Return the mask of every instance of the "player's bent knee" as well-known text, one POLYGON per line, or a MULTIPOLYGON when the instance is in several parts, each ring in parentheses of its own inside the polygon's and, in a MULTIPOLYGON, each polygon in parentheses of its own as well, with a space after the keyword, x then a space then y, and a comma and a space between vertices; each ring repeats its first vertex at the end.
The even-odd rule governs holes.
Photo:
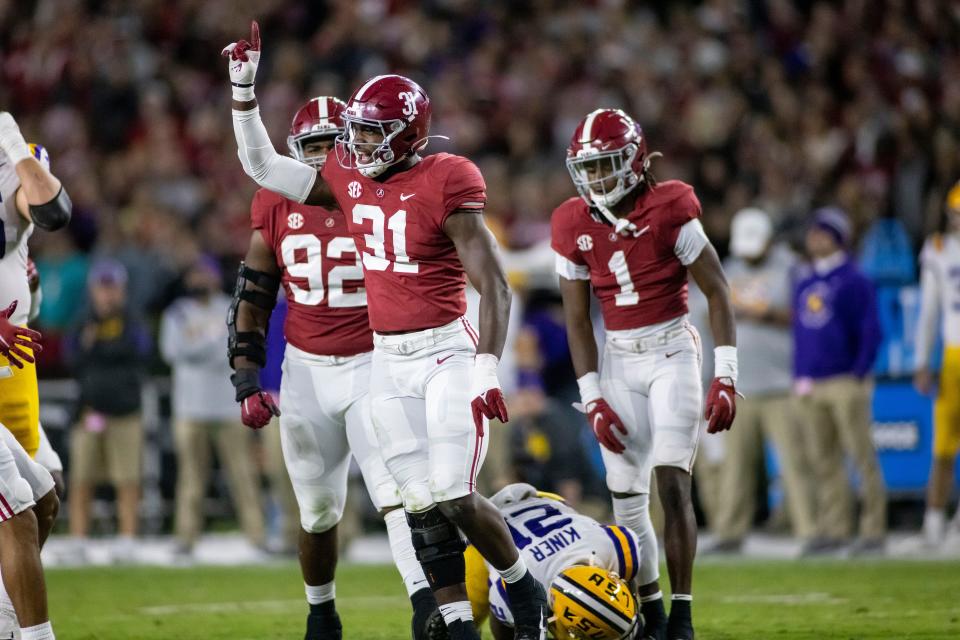
POLYGON ((333 494, 322 494, 313 497, 309 505, 300 504, 301 520, 301 527, 309 533, 324 533, 338 524, 342 516, 343 506, 333 494))
POLYGON ((438 502, 438 506, 443 514, 454 523, 469 522, 478 514, 478 507, 476 494, 471 494, 442 502, 438 502))
POLYGON ((411 530, 411 537, 414 549, 432 589, 436 590, 462 583, 465 578, 465 562, 463 554, 466 547, 455 524, 446 517, 439 508, 435 507, 423 512, 407 512, 407 517, 411 530))
POLYGON ((407 511, 416 513, 425 512, 433 507, 435 504, 433 496, 428 485, 424 483, 411 482, 400 488, 400 493, 404 507, 407 511))

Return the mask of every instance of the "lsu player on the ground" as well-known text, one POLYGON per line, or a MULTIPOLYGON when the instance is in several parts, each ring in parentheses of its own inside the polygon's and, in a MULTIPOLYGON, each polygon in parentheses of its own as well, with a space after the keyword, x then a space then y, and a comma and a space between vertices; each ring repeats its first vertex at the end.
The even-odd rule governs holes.
POLYGON ((945 510, 952 491, 955 461, 960 450, 960 181, 948 193, 945 204, 943 230, 927 239, 921 253, 921 308, 916 335, 915 386, 920 393, 929 394, 933 389, 933 374, 930 365, 937 336, 939 318, 943 341, 943 359, 934 410, 933 458, 927 492, 927 503, 923 526, 924 545, 938 549, 947 537, 960 543, 960 511, 947 523, 945 510))
POLYGON ((691 498, 691 478, 702 406, 700 339, 687 319, 687 276, 689 271, 707 298, 715 349, 716 372, 707 399, 705 416, 710 434, 730 428, 734 419, 737 367, 733 313, 721 265, 700 224, 700 204, 690 186, 677 180, 657 184, 649 170, 650 158, 642 129, 629 115, 618 109, 599 109, 585 116, 575 131, 567 152, 567 168, 580 195, 563 202, 552 214, 552 238, 571 351, 585 413, 600 444, 617 523, 634 531, 641 540, 640 595, 645 621, 644 637, 686 640, 693 637, 691 581, 696 545, 696 525, 691 498), (667 622, 658 586, 657 543, 648 512, 651 468, 655 470, 658 488, 665 515, 664 541, 672 591, 672 605, 667 622), (599 360, 590 313, 590 286, 600 301, 606 334, 602 365, 599 360))
POLYGON ((509 317, 510 293, 493 238, 482 219, 486 186, 476 166, 466 158, 443 153, 421 158, 429 133, 431 106, 424 89, 408 78, 391 74, 372 78, 355 91, 343 113, 346 132, 336 140, 336 161, 326 162, 322 171, 276 153, 260 118, 253 87, 260 51, 259 27, 254 23, 250 42, 233 43, 224 50, 233 87, 233 123, 244 171, 263 187, 300 203, 340 207, 362 257, 374 345, 370 389, 372 418, 386 466, 397 483, 412 532, 413 544, 452 638, 478 638, 464 585, 463 532, 505 579, 513 608, 517 638, 541 638, 546 610, 546 594, 527 569, 498 510, 475 491, 476 476, 485 456, 487 419, 508 420, 497 371, 509 317), (466 320, 465 284, 467 275, 480 294, 480 335, 466 320))
MULTIPOLYGON (((255 195, 251 209, 252 234, 249 248, 240 270, 229 320, 231 365, 244 424, 261 429, 278 413, 283 458, 298 502, 301 520, 299 555, 309 609, 305 640, 340 638, 341 626, 335 607, 334 577, 337 560, 337 526, 345 506, 350 455, 356 457, 371 499, 384 516, 395 561, 414 606, 413 637, 420 638, 437 604, 414 553, 397 485, 382 462, 370 416, 369 389, 373 340, 367 317, 367 300, 359 254, 340 208, 304 205, 261 188, 255 195), (265 363, 265 334, 280 285, 287 296, 288 308, 284 330, 286 341, 278 412, 269 393, 261 390, 258 371, 265 363)), ((320 172, 344 127, 341 115, 345 105, 339 98, 322 96, 311 100, 294 115, 288 141, 291 156, 320 172)))
MULTIPOLYGON (((605 526, 569 507, 560 496, 538 491, 527 483, 510 484, 489 499, 501 512, 532 573, 548 592, 551 610, 549 626, 554 638, 565 640, 583 638, 603 640, 633 639, 639 631, 639 618, 635 595, 637 571, 640 565, 638 537, 631 530, 621 526, 605 526)), ((490 627, 495 640, 513 638, 513 621, 507 596, 499 576, 491 571, 473 546, 467 548, 467 587, 476 618, 480 620, 491 617, 490 627)))
MULTIPOLYGON (((41 348, 34 342, 40 335, 25 329, 30 315, 32 296, 27 242, 35 226, 48 231, 60 229, 69 222, 72 206, 65 190, 57 178, 50 173, 47 152, 40 146, 27 144, 13 116, 0 110, 0 297, 6 309, 0 321, 19 328, 15 343, 0 344, 0 421, 31 458, 36 454, 39 443, 39 399, 33 352, 41 348)), ((41 541, 45 540, 53 524, 59 505, 56 495, 47 484, 48 475, 25 472, 20 476, 28 482, 36 505, 31 511, 41 541)), ((20 615, 20 625, 37 619, 37 609, 20 615)), ((39 626, 37 633, 50 634, 30 637, 53 637, 48 624, 39 626)), ((24 594, 10 594, 14 602, 24 594)), ((43 619, 47 603, 43 595, 43 619)), ((6 596, 2 593, 0 608, 6 596)))

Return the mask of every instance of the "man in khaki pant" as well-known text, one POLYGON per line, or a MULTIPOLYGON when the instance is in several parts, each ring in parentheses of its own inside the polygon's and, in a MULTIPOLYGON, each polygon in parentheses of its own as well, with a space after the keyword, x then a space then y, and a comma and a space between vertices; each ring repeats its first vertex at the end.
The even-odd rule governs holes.
POLYGON ((752 207, 738 212, 732 222, 730 256, 724 263, 737 319, 738 343, 750 346, 741 352, 741 373, 737 387, 746 397, 738 402, 735 426, 725 437, 714 522, 710 525, 717 539, 710 552, 738 552, 751 527, 756 509, 758 471, 764 459, 764 439, 772 441, 780 468, 793 532, 799 539, 808 540, 814 535, 814 515, 811 491, 807 476, 806 452, 803 447, 803 433, 792 416, 792 340, 790 334, 790 284, 796 257, 785 245, 773 244, 773 225, 767 213, 752 207))
POLYGON ((881 338, 873 285, 858 270, 845 251, 850 239, 850 224, 840 209, 829 208, 816 211, 806 237, 806 245, 813 266, 799 278, 794 291, 795 388, 806 424, 811 467, 817 491, 817 536, 805 550, 810 553, 834 551, 846 545, 853 531, 853 497, 844 462, 849 457, 858 475, 862 498, 857 539, 851 548, 853 554, 883 552, 886 529, 886 492, 872 437, 871 425, 872 369, 881 338))
POLYGON ((211 461, 211 445, 215 446, 222 465, 241 526, 251 544, 262 548, 265 544, 265 527, 258 478, 253 460, 253 434, 240 423, 229 378, 230 371, 224 357, 227 340, 226 314, 231 300, 220 290, 221 278, 218 264, 202 256, 187 272, 184 280, 188 295, 178 299, 164 312, 161 323, 160 348, 164 359, 172 367, 174 430, 178 467, 175 526, 179 554, 190 555, 203 528, 204 518, 203 507, 211 461))

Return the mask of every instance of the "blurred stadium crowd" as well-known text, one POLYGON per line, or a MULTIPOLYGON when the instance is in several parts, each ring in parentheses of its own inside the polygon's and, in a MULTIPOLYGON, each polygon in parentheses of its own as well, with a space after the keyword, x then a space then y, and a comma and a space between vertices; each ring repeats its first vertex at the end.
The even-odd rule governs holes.
MULTIPOLYGON (((750 205, 767 211, 780 238, 799 247, 811 210, 830 203, 848 212, 865 270, 881 284, 909 284, 916 279, 916 256, 924 237, 940 225, 944 198, 960 174, 960 13, 951 3, 926 0, 815 2, 720 0, 663 3, 545 0, 502 2, 371 0, 86 0, 0 0, 0 104, 15 114, 28 140, 47 146, 55 174, 68 186, 76 208, 68 233, 35 234, 32 250, 45 292, 37 326, 46 336, 39 375, 57 379, 72 375, 69 339, 86 313, 88 270, 99 256, 118 260, 127 272, 128 309, 157 337, 160 315, 187 290, 183 275, 209 257, 222 269, 225 290, 249 240, 249 205, 256 186, 241 171, 229 115, 230 92, 219 50, 258 17, 270 51, 261 64, 258 96, 266 125, 282 150, 291 114, 311 95, 348 96, 364 79, 387 70, 409 75, 426 87, 434 106, 433 133, 450 137, 431 141, 430 151, 451 150, 477 161, 488 184, 487 218, 505 249, 521 304, 514 402, 519 423, 501 449, 513 453, 502 466, 492 460, 491 475, 520 473, 535 482, 589 495, 603 485, 596 470, 568 479, 558 469, 591 469, 578 442, 593 440, 566 408, 576 396, 549 260, 542 260, 552 208, 574 193, 562 161, 569 137, 580 117, 599 106, 622 106, 643 124, 651 148, 664 154, 654 165, 655 175, 693 183, 703 205, 703 224, 722 257, 727 254, 733 213, 750 205), (523 415, 551 415, 534 434, 522 433, 523 415)), ((141 361, 151 373, 164 373, 160 357, 141 361)))

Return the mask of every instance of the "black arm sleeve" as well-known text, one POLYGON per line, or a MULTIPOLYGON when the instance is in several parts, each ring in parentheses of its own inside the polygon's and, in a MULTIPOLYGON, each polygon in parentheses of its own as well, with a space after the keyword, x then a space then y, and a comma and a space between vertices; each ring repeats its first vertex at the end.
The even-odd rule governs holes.
POLYGON ((32 221, 37 227, 46 231, 55 231, 64 227, 69 223, 72 211, 72 202, 62 184, 60 190, 55 198, 46 203, 38 205, 29 205, 29 211, 32 221))

